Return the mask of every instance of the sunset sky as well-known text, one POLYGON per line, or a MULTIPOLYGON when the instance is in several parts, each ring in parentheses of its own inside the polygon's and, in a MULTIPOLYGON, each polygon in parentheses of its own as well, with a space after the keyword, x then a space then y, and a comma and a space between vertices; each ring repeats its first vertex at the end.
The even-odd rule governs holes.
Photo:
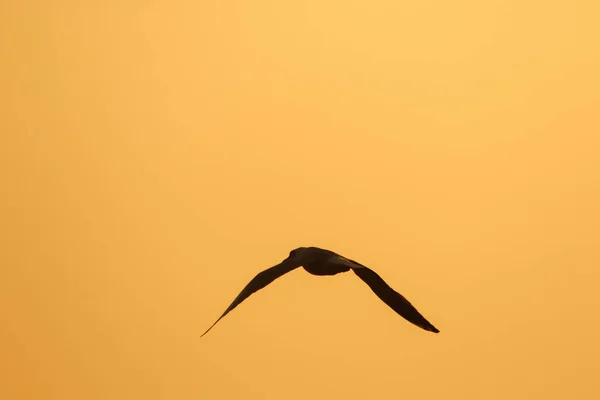
POLYGON ((0 399, 317 400, 321 399, 578 400, 600 399, 600 2, 589 0, 392 1, 388 0, 208 1, 124 0, 6 0, 0 3, 0 399), (441 332, 436 335, 416 328, 390 310, 352 273, 319 278, 297 269, 246 300, 203 338, 199 338, 255 274, 278 263, 299 245, 328 248, 371 267, 414 304, 441 332))

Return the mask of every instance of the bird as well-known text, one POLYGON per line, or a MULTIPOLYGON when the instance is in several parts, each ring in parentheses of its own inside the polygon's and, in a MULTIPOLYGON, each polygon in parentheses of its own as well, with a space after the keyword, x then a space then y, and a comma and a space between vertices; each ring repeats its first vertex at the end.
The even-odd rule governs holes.
POLYGON ((223 313, 201 336, 205 335, 225 316, 251 295, 285 274, 302 266, 306 272, 318 276, 329 276, 334 275, 352 270, 360 279, 366 283, 379 298, 398 314, 416 326, 433 333, 439 333, 439 330, 428 321, 407 299, 393 289, 375 272, 369 268, 355 261, 342 256, 332 251, 315 247, 300 247, 291 251, 288 257, 278 264, 259 273, 249 282, 223 313))

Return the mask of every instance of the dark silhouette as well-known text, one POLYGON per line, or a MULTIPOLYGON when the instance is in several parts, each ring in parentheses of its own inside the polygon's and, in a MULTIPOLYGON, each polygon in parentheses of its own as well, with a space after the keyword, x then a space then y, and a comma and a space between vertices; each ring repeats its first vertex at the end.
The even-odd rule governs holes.
POLYGON ((331 251, 314 247, 300 247, 290 252, 289 257, 279 264, 261 272, 252 279, 220 317, 207 330, 202 336, 209 332, 215 324, 253 293, 261 289, 279 277, 301 266, 309 273, 315 275, 333 275, 351 270, 365 282, 379 298, 406 320, 425 330, 438 333, 438 329, 425 319, 409 301, 395 291, 376 273, 363 265, 339 255, 331 251))

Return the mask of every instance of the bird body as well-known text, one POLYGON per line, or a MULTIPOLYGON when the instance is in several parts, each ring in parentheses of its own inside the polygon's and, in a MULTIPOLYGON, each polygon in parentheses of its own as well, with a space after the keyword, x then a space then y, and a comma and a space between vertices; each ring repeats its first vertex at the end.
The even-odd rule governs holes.
POLYGON ((217 320, 202 336, 209 332, 215 324, 244 300, 279 277, 301 266, 310 274, 320 276, 329 276, 334 275, 352 270, 357 276, 367 284, 378 297, 397 313, 410 322, 430 332, 438 333, 440 331, 423 317, 410 302, 394 290, 375 272, 363 265, 340 255, 332 251, 315 247, 300 247, 291 251, 288 257, 280 263, 257 274, 246 286, 217 320))
MULTIPOLYGON (((345 258, 331 251, 322 249, 315 247, 303 247, 295 250, 290 253, 293 258, 301 257, 301 264, 304 269, 311 274, 319 276, 336 275, 336 274, 349 271, 354 265, 351 266, 352 261, 345 258)), ((355 263, 357 267, 361 264, 355 263)))

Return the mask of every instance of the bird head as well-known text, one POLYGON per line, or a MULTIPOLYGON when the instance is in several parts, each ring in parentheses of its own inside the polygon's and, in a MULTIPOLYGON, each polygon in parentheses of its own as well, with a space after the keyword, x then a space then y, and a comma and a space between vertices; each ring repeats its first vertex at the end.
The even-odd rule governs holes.
POLYGON ((301 254, 303 254, 307 248, 305 247, 300 247, 293 250, 289 253, 288 259, 290 260, 295 259, 301 256, 301 254))

